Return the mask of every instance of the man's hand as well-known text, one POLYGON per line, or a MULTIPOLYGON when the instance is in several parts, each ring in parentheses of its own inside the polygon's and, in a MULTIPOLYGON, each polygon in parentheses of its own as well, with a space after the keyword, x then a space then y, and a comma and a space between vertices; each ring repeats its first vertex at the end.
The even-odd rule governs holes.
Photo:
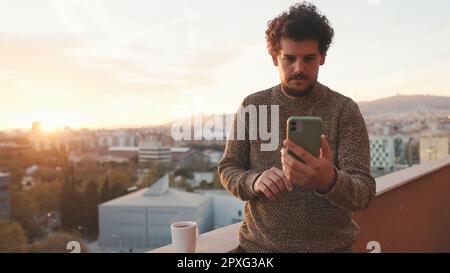
POLYGON ((333 157, 331 151, 324 135, 321 135, 321 142, 320 157, 318 158, 313 156, 301 147, 289 140, 284 140, 283 143, 286 148, 282 148, 281 153, 282 154, 281 159, 283 168, 283 172, 288 179, 293 183, 306 188, 322 193, 328 193, 333 187, 335 183, 336 175, 333 164, 333 157), (304 163, 296 159, 286 151, 289 150, 305 161, 304 163))
POLYGON ((268 198, 272 201, 276 199, 282 192, 288 191, 292 191, 293 187, 292 183, 287 179, 283 173, 283 171, 275 167, 273 167, 265 171, 259 176, 253 186, 256 193, 262 193, 268 198))

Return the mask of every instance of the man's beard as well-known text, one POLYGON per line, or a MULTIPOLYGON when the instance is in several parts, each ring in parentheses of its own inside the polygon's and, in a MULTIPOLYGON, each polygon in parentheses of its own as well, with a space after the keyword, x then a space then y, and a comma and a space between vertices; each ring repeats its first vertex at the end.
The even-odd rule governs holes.
POLYGON ((309 94, 314 88, 316 84, 317 79, 316 79, 312 81, 306 86, 307 87, 301 89, 297 88, 293 88, 282 82, 281 84, 283 92, 292 97, 303 97, 309 94))

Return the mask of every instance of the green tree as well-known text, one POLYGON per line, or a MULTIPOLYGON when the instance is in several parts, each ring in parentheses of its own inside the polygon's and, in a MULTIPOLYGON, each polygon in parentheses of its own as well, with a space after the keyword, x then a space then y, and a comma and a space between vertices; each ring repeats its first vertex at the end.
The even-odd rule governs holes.
POLYGON ((55 180, 59 178, 60 180, 62 177, 62 173, 54 168, 55 167, 40 166, 37 172, 33 174, 33 177, 43 183, 49 182, 53 182, 55 180))
POLYGON ((133 182, 130 177, 126 175, 127 174, 122 171, 118 170, 113 170, 108 174, 110 186, 111 199, 113 199, 123 195, 127 193, 127 188, 133 185, 133 182))
POLYGON ((207 183, 207 182, 206 180, 202 180, 199 186, 200 189, 205 189, 203 190, 207 189, 211 189, 211 184, 207 183))
POLYGON ((54 181, 37 185, 27 191, 36 203, 38 206, 38 211, 43 214, 47 214, 48 212, 55 211, 59 209, 60 200, 62 191, 63 183, 61 180, 56 180, 54 181))
POLYGON ((112 199, 111 194, 110 186, 109 182, 109 178, 107 176, 101 186, 100 193, 100 201, 103 202, 101 203, 106 202, 112 199))
POLYGON ((67 174, 63 187, 61 197, 60 207, 61 219, 61 226, 66 230, 73 230, 77 228, 81 223, 83 215, 83 201, 82 196, 78 190, 77 190, 75 181, 73 176, 67 174))
POLYGON ((184 187, 187 192, 194 192, 194 188, 192 186, 188 181, 184 180, 182 183, 182 187, 184 187))
POLYGON ((216 173, 214 177, 213 183, 212 184, 212 188, 215 189, 225 189, 223 185, 220 180, 220 178, 217 173, 216 173))
POLYGON ((25 252, 26 248, 27 239, 25 233, 22 228, 20 224, 16 222, 8 222, 0 219, 0 253, 10 253, 25 252))
POLYGON ((158 181, 159 177, 160 179, 159 172, 154 168, 153 168, 149 170, 149 171, 145 176, 142 181, 140 185, 141 188, 148 187, 149 187, 158 181))
POLYGON ((13 220, 17 221, 21 225, 25 232, 28 238, 32 241, 42 236, 43 232, 38 223, 37 222, 36 217, 38 213, 38 205, 29 194, 28 192, 24 191, 19 191, 12 194, 11 199, 11 215, 13 220))
POLYGON ((84 194, 84 214, 83 225, 86 229, 88 237, 93 239, 98 233, 98 205, 100 201, 100 198, 97 190, 97 186, 95 182, 91 180, 85 189, 84 194))
POLYGON ((165 165, 154 162, 148 162, 149 167, 149 171, 143 179, 140 185, 139 185, 141 188, 148 187, 152 185, 156 182, 163 176, 167 173, 168 169, 169 168, 165 165))
POLYGON ((181 176, 185 178, 193 178, 193 173, 188 170, 189 169, 183 168, 181 168, 174 171, 174 176, 181 176))

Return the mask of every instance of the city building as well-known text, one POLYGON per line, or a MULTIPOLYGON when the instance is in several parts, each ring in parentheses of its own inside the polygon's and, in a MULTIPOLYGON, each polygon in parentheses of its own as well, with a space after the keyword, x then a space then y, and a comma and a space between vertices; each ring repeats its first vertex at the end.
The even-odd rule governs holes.
POLYGON ((229 192, 226 190, 213 189, 215 190, 196 190, 195 193, 202 194, 208 197, 211 197, 213 201, 214 229, 222 227, 239 222, 243 220, 243 210, 245 202, 235 197, 229 192))
POLYGON ((172 163, 174 168, 188 168, 200 165, 210 165, 210 157, 196 150, 192 149, 188 147, 171 147, 172 163))
POLYGON ((448 138, 446 137, 421 137, 419 145, 420 149, 420 162, 423 163, 428 161, 442 158, 448 155, 449 151, 448 138))
POLYGON ((171 243, 170 225, 174 222, 181 221, 196 221, 199 226, 199 233, 203 233, 223 226, 242 221, 244 202, 236 198, 224 190, 201 190, 194 192, 188 192, 181 190, 169 188, 169 177, 167 173, 150 187, 126 195, 99 205, 99 236, 98 245, 105 251, 141 252, 171 243))
POLYGON ((370 143, 370 149, 371 165, 372 171, 377 172, 392 172, 394 169, 395 161, 395 157, 394 138, 387 136, 376 136, 372 135, 369 137, 370 143))
POLYGON ((144 141, 139 144, 138 156, 139 160, 139 164, 143 165, 148 162, 155 163, 166 164, 170 164, 172 160, 170 147, 162 146, 159 142, 152 140, 148 141, 144 141))
POLYGON ((136 249, 135 253, 141 249, 150 249, 170 243, 171 239, 170 230, 170 224, 174 222, 183 220, 196 221, 199 225, 199 232, 202 233, 213 229, 213 210, 211 198, 198 194, 168 188, 169 177, 165 175, 151 187, 140 190, 118 198, 99 205, 99 245, 104 247, 123 250, 136 249))

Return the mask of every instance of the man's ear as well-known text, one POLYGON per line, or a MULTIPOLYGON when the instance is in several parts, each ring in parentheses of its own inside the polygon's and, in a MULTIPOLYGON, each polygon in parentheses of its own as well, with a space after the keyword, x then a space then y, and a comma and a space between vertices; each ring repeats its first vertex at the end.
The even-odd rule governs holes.
POLYGON ((274 65, 277 66, 278 66, 278 60, 276 55, 271 54, 272 60, 274 65))
POLYGON ((320 65, 323 65, 325 62, 326 57, 326 53, 324 53, 324 55, 323 53, 320 61, 320 65))

